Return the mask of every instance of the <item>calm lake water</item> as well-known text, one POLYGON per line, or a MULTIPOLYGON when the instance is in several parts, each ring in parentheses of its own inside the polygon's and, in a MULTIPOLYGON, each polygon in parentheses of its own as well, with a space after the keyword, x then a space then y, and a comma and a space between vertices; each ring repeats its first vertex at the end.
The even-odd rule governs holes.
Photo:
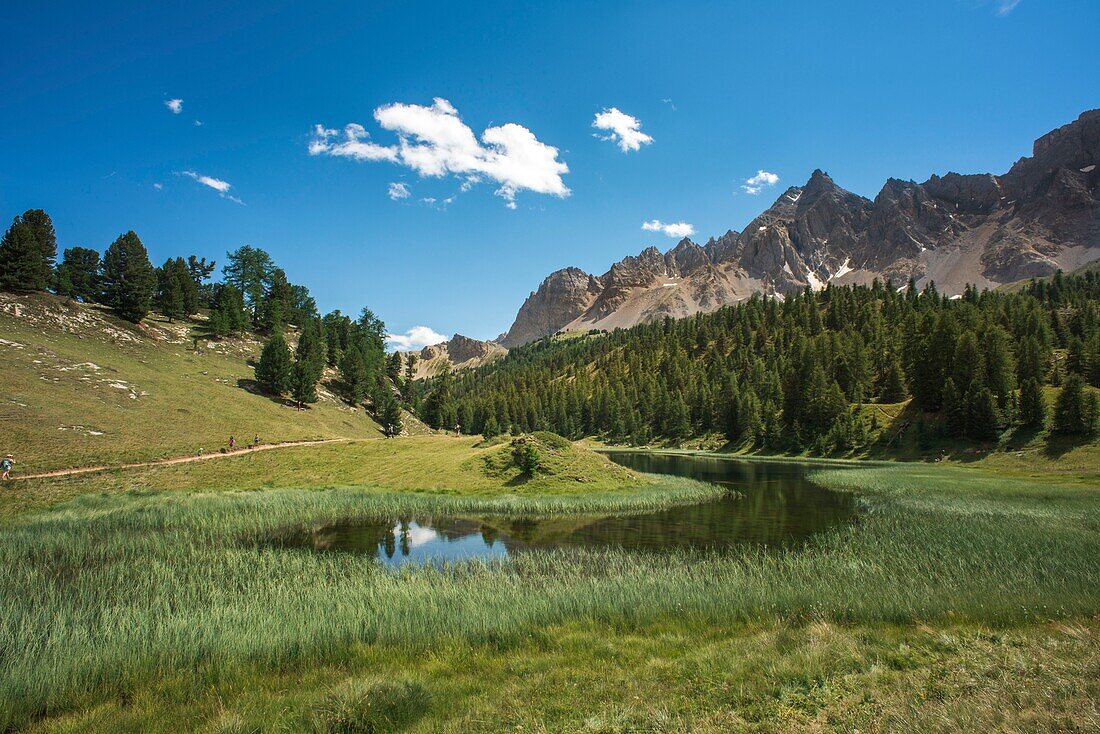
POLYGON ((416 517, 384 522, 329 525, 280 539, 280 546, 370 554, 386 565, 438 563, 475 559, 503 558, 532 550, 578 547, 623 549, 640 552, 661 552, 676 548, 719 549, 748 544, 776 548, 791 548, 818 532, 854 519, 855 501, 851 495, 825 490, 806 479, 812 467, 790 462, 742 461, 690 456, 673 456, 623 452, 609 455, 617 463, 647 473, 675 475, 709 482, 734 490, 719 499, 644 514, 568 516, 549 518, 458 517, 416 517))

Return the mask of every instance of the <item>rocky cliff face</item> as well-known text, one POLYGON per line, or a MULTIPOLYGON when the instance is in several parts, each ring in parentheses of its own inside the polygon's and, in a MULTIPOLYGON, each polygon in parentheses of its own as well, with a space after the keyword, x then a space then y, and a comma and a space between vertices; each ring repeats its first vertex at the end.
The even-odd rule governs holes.
POLYGON ((500 340, 512 348, 561 330, 622 327, 665 316, 679 317, 716 309, 760 292, 779 296, 808 287, 818 289, 830 284, 868 283, 874 278, 891 279, 899 285, 913 276, 920 288, 933 279, 942 293, 957 294, 968 284, 984 287, 1075 268, 1100 256, 1100 109, 1035 140, 1032 157, 1020 159, 1005 175, 948 173, 920 183, 889 178, 873 201, 840 188, 825 172, 816 169, 803 187, 791 187, 741 232, 731 231, 700 246, 685 238, 666 254, 652 247, 616 263, 601 277, 571 267, 554 273, 525 301, 511 329, 500 340))
POLYGON ((434 345, 426 346, 418 352, 403 353, 403 361, 407 361, 409 354, 416 354, 417 358, 415 379, 420 379, 438 374, 445 368, 457 370, 474 368, 498 359, 507 354, 507 349, 494 341, 481 341, 456 333, 450 340, 434 345))

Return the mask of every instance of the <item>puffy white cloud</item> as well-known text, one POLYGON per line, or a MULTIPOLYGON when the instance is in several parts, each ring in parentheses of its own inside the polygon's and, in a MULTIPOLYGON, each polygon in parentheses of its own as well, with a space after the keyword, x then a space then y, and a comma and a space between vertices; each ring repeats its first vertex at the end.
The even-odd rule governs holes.
POLYGON ((681 238, 688 237, 694 234, 695 230, 694 226, 686 222, 668 223, 664 223, 656 219, 642 223, 642 229, 646 231, 660 232, 669 237, 676 238, 681 238))
POLYGON ((334 129, 327 129, 320 125, 315 125, 313 138, 309 145, 309 154, 314 155, 326 155, 351 158, 360 161, 397 161, 397 148, 378 145, 368 141, 369 135, 362 125, 353 123, 346 126, 343 131, 343 139, 332 142, 342 134, 334 129))
POLYGON ((188 170, 178 172, 178 175, 189 177, 201 184, 214 190, 222 197, 239 204, 245 203, 241 199, 228 193, 232 187, 229 183, 223 180, 208 176, 199 174, 194 171, 188 170))
POLYGON ((411 194, 409 187, 405 183, 399 182, 391 182, 388 187, 388 197, 395 201, 409 198, 411 194))
POLYGON ((403 334, 386 334, 386 343, 393 349, 403 351, 417 350, 425 347, 443 342, 448 339, 427 326, 414 326, 403 334))
POLYGON ((759 194, 763 188, 774 186, 779 180, 779 176, 773 173, 763 170, 758 170, 757 174, 745 180, 745 182, 741 187, 745 192, 751 195, 759 194))
POLYGON ((174 114, 181 114, 183 107, 183 99, 175 98, 164 101, 165 106, 174 114))
POLYGON ((462 191, 485 179, 494 180, 499 186, 495 193, 511 203, 518 192, 525 190, 562 197, 571 193, 561 176, 569 171, 568 166, 558 159, 558 149, 540 142, 530 130, 513 122, 483 130, 480 141, 459 116, 454 106, 445 99, 436 98, 431 106, 399 103, 384 105, 375 110, 374 117, 382 128, 397 133, 397 145, 384 146, 369 142, 364 126, 354 123, 345 126, 342 141, 337 131, 317 125, 309 145, 309 154, 349 157, 356 160, 387 161, 408 167, 423 177, 457 176, 463 179, 462 191))
POLYGON ((623 152, 636 151, 644 144, 649 144, 653 143, 653 137, 640 131, 641 123, 637 118, 623 112, 612 106, 596 114, 592 126, 598 129, 609 131, 608 136, 602 136, 601 139, 615 141, 623 152))

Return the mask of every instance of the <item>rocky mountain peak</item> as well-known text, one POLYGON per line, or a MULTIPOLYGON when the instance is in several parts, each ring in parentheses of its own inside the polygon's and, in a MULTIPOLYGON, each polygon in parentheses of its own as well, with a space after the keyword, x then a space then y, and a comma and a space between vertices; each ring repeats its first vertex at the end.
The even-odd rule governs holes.
POLYGON ((664 255, 652 247, 619 262, 598 279, 568 268, 552 284, 549 278, 525 304, 516 320, 526 337, 516 338, 516 325, 506 338, 506 345, 550 334, 562 328, 612 328, 670 315, 683 315, 716 308, 760 291, 779 294, 836 283, 867 283, 876 278, 903 282, 913 276, 920 287, 933 279, 943 293, 959 293, 968 282, 981 288, 1062 269, 1071 270, 1100 256, 1100 110, 1093 110, 1035 140, 1031 157, 1020 159, 1005 175, 949 173, 920 182, 890 177, 872 201, 840 187, 821 169, 814 170, 804 186, 790 186, 740 233, 730 230, 701 247, 685 237, 664 255), (565 305, 551 305, 556 291, 564 291, 565 305))

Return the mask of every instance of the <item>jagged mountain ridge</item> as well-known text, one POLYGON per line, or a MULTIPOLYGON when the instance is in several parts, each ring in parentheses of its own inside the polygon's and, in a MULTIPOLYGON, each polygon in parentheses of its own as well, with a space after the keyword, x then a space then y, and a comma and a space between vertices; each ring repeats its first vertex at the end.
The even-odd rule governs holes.
POLYGON ((1019 159, 1005 175, 948 173, 920 183, 890 178, 872 201, 841 188, 824 172, 816 169, 804 186, 789 188, 741 232, 731 230, 701 246, 685 238, 665 254, 652 246, 615 264, 599 277, 571 267, 551 273, 523 304, 511 328, 497 340, 508 349, 563 330, 625 327, 664 316, 679 317, 713 310, 760 292, 777 295, 828 284, 869 283, 874 277, 904 283, 912 276, 922 288, 931 279, 946 294, 959 294, 968 283, 984 288, 1080 266, 1100 256, 1100 110, 1093 110, 1034 141, 1033 156, 1019 159))

